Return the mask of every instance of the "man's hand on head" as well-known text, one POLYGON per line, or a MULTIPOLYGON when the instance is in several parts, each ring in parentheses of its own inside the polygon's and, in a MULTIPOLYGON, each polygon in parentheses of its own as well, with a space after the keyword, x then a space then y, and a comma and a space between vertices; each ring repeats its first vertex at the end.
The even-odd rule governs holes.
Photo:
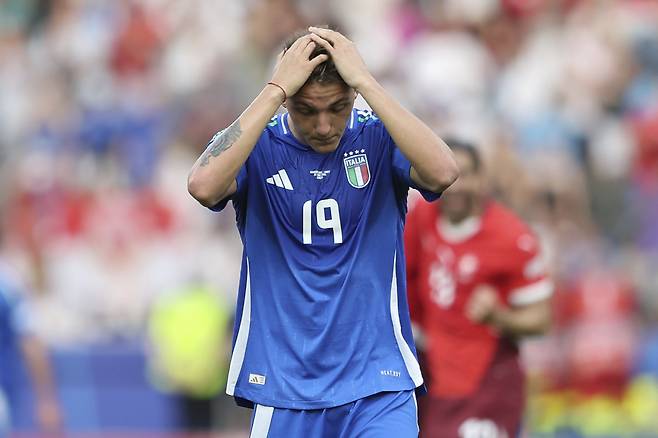
POLYGON ((354 43, 339 32, 328 29, 313 27, 309 27, 310 35, 309 35, 313 42, 324 48, 331 57, 339 74, 348 85, 358 91, 373 79, 354 43))
POLYGON ((272 82, 282 87, 288 97, 294 95, 304 84, 310 75, 317 66, 330 58, 325 54, 318 55, 311 59, 309 58, 316 47, 316 43, 312 39, 310 35, 306 35, 297 39, 287 51, 280 53, 271 82, 272 82))

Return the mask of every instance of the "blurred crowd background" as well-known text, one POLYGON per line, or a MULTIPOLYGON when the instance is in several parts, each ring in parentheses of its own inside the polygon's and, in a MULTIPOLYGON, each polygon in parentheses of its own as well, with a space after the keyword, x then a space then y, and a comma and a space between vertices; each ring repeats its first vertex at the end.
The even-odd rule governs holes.
MULTIPOLYGON (((241 249, 232 212, 212 213, 195 203, 186 192, 186 173, 214 133, 232 122, 269 80, 274 59, 286 35, 314 23, 332 23, 355 41, 371 71, 390 92, 439 133, 475 142, 486 155, 493 194, 522 214, 540 234, 557 285, 551 334, 523 346, 530 391, 526 436, 658 436, 658 28, 658 1, 644 0, 0 0, 0 208, 3 232, 2 256, 24 280, 35 330, 51 350, 64 423, 71 431, 174 430, 177 394, 205 400, 219 393, 230 341, 230 322, 237 286, 241 249), (212 370, 194 368, 195 357, 211 357, 212 370), (195 322, 204 335, 171 327, 193 327, 195 322)), ((220 395, 214 409, 216 430, 241 431, 249 420, 220 395)), ((25 390, 15 425, 26 430, 35 427, 25 390)))

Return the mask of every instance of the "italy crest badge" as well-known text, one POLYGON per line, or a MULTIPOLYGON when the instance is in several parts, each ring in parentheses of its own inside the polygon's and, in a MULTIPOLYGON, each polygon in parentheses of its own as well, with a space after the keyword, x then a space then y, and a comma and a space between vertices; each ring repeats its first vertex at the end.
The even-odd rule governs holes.
POLYGON ((361 149, 344 154, 344 164, 348 181, 350 185, 356 188, 364 188, 369 182, 371 177, 367 157, 364 149, 361 149))

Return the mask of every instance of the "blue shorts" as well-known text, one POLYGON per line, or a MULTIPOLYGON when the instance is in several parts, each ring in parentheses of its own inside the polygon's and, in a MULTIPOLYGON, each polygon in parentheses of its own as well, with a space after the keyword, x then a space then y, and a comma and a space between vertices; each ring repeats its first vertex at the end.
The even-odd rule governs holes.
POLYGON ((383 392, 343 405, 331 408, 312 410, 300 410, 276 408, 260 405, 255 405, 252 421, 250 438, 306 438, 310 437, 343 438, 357 437, 362 438, 418 438, 417 405, 414 390, 396 392, 383 392))

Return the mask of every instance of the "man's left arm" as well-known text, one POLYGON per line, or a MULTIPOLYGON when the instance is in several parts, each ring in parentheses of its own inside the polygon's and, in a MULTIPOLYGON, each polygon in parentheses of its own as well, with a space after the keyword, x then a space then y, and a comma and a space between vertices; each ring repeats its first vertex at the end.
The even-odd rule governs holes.
POLYGON ((27 365, 32 384, 36 402, 35 411, 40 429, 43 431, 54 432, 61 430, 62 424, 62 420, 53 376, 53 372, 48 355, 47 349, 41 341, 34 334, 27 334, 22 337, 20 344, 23 356, 27 365))
POLYGON ((475 290, 465 309, 467 317, 475 322, 489 324, 500 332, 512 337, 520 337, 543 334, 549 329, 551 321, 551 302, 549 297, 527 303, 508 306, 499 303, 499 294, 492 286, 482 285, 475 290))
POLYGON ((525 305, 508 308, 500 308, 492 315, 492 324, 502 332, 514 337, 519 337, 544 334, 549 329, 551 321, 551 306, 550 299, 548 298, 539 301, 525 305))
MULTIPOLYGON (((10 299, 11 307, 9 324, 13 333, 15 333, 19 341, 19 348, 26 366, 34 394, 36 420, 41 431, 48 432, 57 432, 61 430, 62 420, 56 393, 56 387, 53 376, 53 371, 49 359, 47 348, 35 333, 32 314, 25 300, 17 294, 10 299)), ((21 285, 16 285, 17 289, 21 289, 21 285)))
POLYGON ((554 286, 547 274, 545 263, 537 238, 527 229, 509 238, 511 244, 508 249, 501 252, 501 257, 506 260, 505 279, 496 285, 497 289, 490 285, 480 285, 474 290, 466 307, 466 315, 474 321, 489 324, 501 332, 513 337, 543 334, 549 329, 551 321, 551 298, 554 286))
POLYGON ((310 27, 312 40, 325 48, 331 57, 340 75, 347 84, 361 94, 383 123, 397 146, 411 164, 411 179, 419 186, 436 193, 440 193, 452 184, 458 178, 459 170, 451 150, 430 128, 393 98, 374 78, 367 69, 353 42, 338 32, 327 29, 310 27))

